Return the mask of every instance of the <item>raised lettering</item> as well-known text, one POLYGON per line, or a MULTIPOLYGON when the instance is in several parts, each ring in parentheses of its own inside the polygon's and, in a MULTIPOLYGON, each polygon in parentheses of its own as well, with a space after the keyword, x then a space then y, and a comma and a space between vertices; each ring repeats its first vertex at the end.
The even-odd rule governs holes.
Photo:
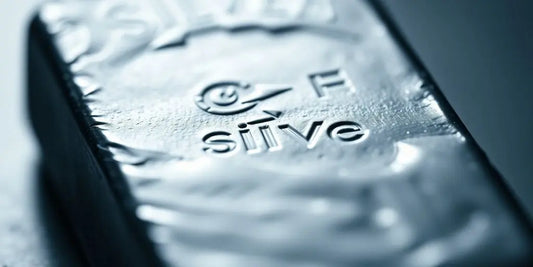
POLYGON ((348 91, 352 93, 355 91, 355 88, 345 72, 341 70, 331 70, 317 73, 309 75, 309 78, 319 98, 327 96, 327 90, 344 90, 348 91))
POLYGON ((237 145, 233 139, 229 138, 231 135, 230 133, 222 131, 217 131, 205 135, 202 140, 206 146, 202 149, 208 153, 219 154, 228 153, 236 149, 237 145))
POLYGON ((352 143, 357 141, 364 137, 364 132, 359 124, 349 121, 342 121, 331 124, 327 130, 328 135, 331 139, 335 141, 339 141, 345 143, 352 143))
POLYGON ((277 126, 282 130, 283 130, 300 142, 302 142, 308 147, 306 148, 312 149, 317 143, 319 139, 319 133, 320 128, 323 123, 323 121, 313 121, 309 127, 308 126, 307 134, 304 135, 292 126, 288 124, 281 125, 277 126))

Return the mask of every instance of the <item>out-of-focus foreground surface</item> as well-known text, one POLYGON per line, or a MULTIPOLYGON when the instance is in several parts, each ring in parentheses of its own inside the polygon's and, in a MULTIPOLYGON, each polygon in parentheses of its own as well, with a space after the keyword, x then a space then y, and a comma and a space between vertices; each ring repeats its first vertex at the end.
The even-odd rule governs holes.
MULTIPOLYGON (((531 213, 533 209, 533 179, 533 166, 530 154, 533 149, 533 124, 530 117, 533 112, 533 90, 528 90, 533 82, 531 70, 533 39, 528 32, 532 27, 529 17, 531 4, 526 1, 485 1, 482 6, 476 1, 426 1, 420 0, 407 2, 390 0, 386 2, 399 26, 436 80, 444 93, 466 125, 531 213)), ((0 134, 0 228, 0 266, 35 266, 65 264, 72 258, 70 250, 71 241, 65 233, 46 191, 38 181, 38 159, 34 141, 26 121, 23 75, 26 24, 33 6, 40 1, 34 0, 0 1, 0 113, 3 119, 0 134)))

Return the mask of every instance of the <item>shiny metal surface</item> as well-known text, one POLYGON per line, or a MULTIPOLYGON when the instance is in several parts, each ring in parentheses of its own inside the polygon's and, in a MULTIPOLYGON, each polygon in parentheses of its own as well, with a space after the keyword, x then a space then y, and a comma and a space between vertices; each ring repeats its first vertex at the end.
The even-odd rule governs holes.
POLYGON ((137 204, 135 214, 149 225, 149 235, 161 257, 170 264, 189 266, 323 266, 364 265, 429 266, 458 262, 462 263, 517 259, 527 253, 526 237, 504 198, 491 181, 493 172, 471 142, 456 126, 435 98, 433 85, 420 73, 395 41, 381 20, 365 1, 273 1, 115 1, 58 2, 44 5, 40 15, 70 71, 90 113, 86 114, 96 132, 105 136, 108 142, 100 144, 102 153, 109 152, 124 173, 137 204))

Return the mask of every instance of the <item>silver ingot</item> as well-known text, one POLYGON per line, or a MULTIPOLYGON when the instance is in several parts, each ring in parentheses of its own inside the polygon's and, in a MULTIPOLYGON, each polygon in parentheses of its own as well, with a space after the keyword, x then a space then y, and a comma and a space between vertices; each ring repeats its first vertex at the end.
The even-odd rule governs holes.
POLYGON ((137 204, 132 212, 148 226, 148 236, 162 259, 171 265, 194 266, 433 266, 458 262, 466 263, 511 259, 528 252, 527 241, 502 193, 489 182, 494 172, 466 134, 442 107, 443 99, 436 97, 434 86, 403 51, 380 18, 367 2, 347 0, 251 1, 130 1, 110 0, 106 1, 70 1, 45 4, 40 15, 71 73, 94 124, 93 130, 108 140, 100 147, 111 154, 111 164, 118 165, 137 204))

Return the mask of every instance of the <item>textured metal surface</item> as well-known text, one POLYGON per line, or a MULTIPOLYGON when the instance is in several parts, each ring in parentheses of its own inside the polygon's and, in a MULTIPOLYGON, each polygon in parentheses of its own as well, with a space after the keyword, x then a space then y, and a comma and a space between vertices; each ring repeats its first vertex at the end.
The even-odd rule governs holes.
POLYGON ((84 98, 94 130, 108 139, 101 144, 102 153, 112 152, 113 164, 119 164, 138 203, 135 214, 149 225, 149 234, 161 257, 168 263, 189 266, 290 266, 378 265, 433 266, 441 263, 515 259, 526 254, 526 238, 509 208, 490 180, 493 173, 469 142, 444 113, 432 93, 434 88, 416 69, 366 2, 350 1, 271 1, 98 1, 52 3, 45 5, 40 14, 73 76, 73 81, 84 98))

